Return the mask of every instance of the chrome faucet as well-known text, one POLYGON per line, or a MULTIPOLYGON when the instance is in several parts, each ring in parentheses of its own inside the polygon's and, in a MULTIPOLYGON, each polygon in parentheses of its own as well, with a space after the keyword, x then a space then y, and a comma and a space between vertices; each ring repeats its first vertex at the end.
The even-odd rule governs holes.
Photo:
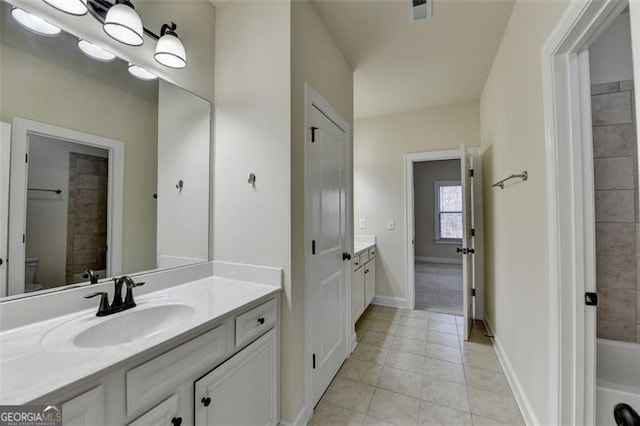
POLYGON ((107 292, 98 292, 86 295, 85 298, 92 298, 97 296, 101 296, 98 312, 97 311, 96 316, 106 316, 132 308, 136 306, 133 296, 133 288, 144 285, 144 282, 138 283, 128 276, 123 276, 119 278, 113 278, 115 289, 115 291, 112 303, 109 305, 107 292), (122 288, 123 284, 126 284, 127 290, 124 303, 122 299, 122 288))

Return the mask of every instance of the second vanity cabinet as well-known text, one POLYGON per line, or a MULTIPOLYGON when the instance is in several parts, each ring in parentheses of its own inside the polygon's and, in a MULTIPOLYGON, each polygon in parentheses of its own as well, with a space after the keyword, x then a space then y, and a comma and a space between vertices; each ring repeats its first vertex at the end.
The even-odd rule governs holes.
POLYGON ((154 425, 178 426, 183 425, 249 424, 258 425, 277 425, 279 420, 278 375, 279 368, 278 353, 279 295, 277 294, 234 312, 202 330, 192 338, 168 350, 162 351, 134 360, 83 385, 79 385, 46 397, 46 401, 63 401, 63 424, 93 426, 102 424, 139 426, 154 425))
POLYGON ((351 302, 352 322, 355 323, 373 300, 375 296, 375 258, 376 248, 374 246, 356 254, 352 260, 353 273, 351 283, 351 302))

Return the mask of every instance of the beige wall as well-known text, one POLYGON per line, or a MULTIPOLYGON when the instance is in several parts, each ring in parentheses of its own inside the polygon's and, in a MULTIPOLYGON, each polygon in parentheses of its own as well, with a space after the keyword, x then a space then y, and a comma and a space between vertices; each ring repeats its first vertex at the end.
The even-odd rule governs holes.
MULTIPOLYGON (((290 392, 283 393, 283 418, 293 420, 303 403, 303 399, 304 311, 305 253, 304 240, 304 144, 305 138, 304 115, 305 103, 304 82, 308 83, 327 101, 331 104, 353 129, 353 72, 309 1, 292 1, 291 42, 292 73, 291 78, 292 111, 291 122, 291 171, 292 263, 293 319, 296 323, 292 342, 295 346, 287 348, 295 351, 298 358, 295 370, 284 373, 283 380, 290 392)), ((352 223, 352 202, 348 207, 348 220, 352 223)))
POLYGON ((631 39, 629 13, 624 13, 619 16, 593 43, 589 48, 590 73, 591 85, 628 80, 633 80, 633 65, 631 51, 631 39))
POLYGON ((156 189, 156 176, 157 104, 145 100, 100 82, 7 46, 0 44, 0 61, 2 68, 0 75, 0 84, 3 88, 0 106, 0 121, 11 123, 12 117, 21 117, 123 141, 125 145, 125 176, 123 226, 123 272, 133 272, 155 268, 156 226, 156 202, 152 196, 156 189))
POLYGON ((354 134, 354 217, 356 234, 376 235, 379 261, 376 265, 376 295, 398 298, 402 304, 406 299, 405 217, 404 204, 405 193, 404 154, 451 149, 457 149, 463 143, 470 147, 479 145, 479 103, 472 102, 397 114, 363 119, 355 121, 354 134), (395 230, 386 230, 387 219, 395 219, 395 230), (359 219, 367 219, 367 229, 359 229, 357 225, 359 219))
POLYGON ((485 288, 485 315, 503 349, 538 424, 552 424, 556 419, 549 409, 550 381, 553 370, 549 364, 549 297, 547 250, 547 207, 546 190, 545 131, 543 118, 541 48, 568 4, 564 1, 550 2, 517 1, 481 98, 481 129, 484 193, 484 212, 486 263, 485 288), (493 183, 513 173, 518 173, 526 169, 529 173, 529 180, 501 190, 490 187, 493 183))
POLYGON ((462 262, 461 256, 455 250, 462 243, 436 242, 435 234, 436 228, 436 219, 435 181, 461 181, 460 160, 441 160, 415 163, 414 168, 414 194, 415 252, 416 257, 435 259, 452 259, 462 262))

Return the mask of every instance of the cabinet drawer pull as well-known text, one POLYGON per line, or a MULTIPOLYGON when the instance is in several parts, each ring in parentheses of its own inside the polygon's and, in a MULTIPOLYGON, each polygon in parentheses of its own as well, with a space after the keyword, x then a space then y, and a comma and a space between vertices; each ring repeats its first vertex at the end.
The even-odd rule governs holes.
POLYGON ((257 320, 260 325, 263 325, 265 322, 265 318, 263 317, 259 317, 258 320, 257 320))
POLYGON ((176 417, 172 418, 171 422, 173 426, 181 426, 182 422, 182 418, 180 417, 176 417))
POLYGON ((209 397, 203 397, 201 401, 204 406, 207 407, 209 406, 211 402, 211 398, 209 397))

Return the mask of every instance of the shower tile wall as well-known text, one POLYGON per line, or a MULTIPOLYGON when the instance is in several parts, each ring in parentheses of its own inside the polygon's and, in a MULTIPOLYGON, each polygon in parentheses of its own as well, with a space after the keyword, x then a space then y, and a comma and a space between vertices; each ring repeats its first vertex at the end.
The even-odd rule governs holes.
POLYGON ((66 282, 74 282, 73 275, 88 269, 101 270, 106 268, 106 245, 107 229, 106 225, 108 160, 101 157, 71 152, 70 155, 68 216, 67 221, 67 249, 66 282))
POLYGON ((602 338, 640 343, 640 230, 638 206, 638 158, 634 117, 633 81, 623 81, 592 86, 592 106, 596 225, 596 283, 599 299, 597 314, 597 337, 602 338))

